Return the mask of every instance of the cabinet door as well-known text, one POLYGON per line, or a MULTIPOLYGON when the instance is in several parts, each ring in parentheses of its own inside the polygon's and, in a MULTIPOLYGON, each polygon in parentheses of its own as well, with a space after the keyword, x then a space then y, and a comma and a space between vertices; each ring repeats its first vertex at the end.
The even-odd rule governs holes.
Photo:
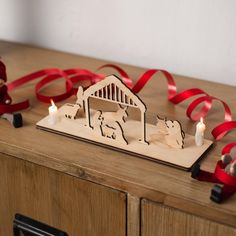
POLYGON ((73 177, 51 169, 40 166, 8 156, 0 154, 0 235, 12 235, 12 224, 15 213, 19 213, 27 216, 67 232, 69 236, 94 236, 98 235, 105 236, 109 236, 113 235, 122 236, 126 235, 126 194, 106 187, 73 177))
POLYGON ((186 236, 199 236, 197 235, 206 236, 216 236, 229 235, 231 236, 236 235, 236 229, 231 227, 220 224, 180 211, 176 209, 159 204, 146 200, 142 200, 142 206, 141 210, 142 218, 142 223, 141 228, 142 236, 171 236, 175 235, 186 236))

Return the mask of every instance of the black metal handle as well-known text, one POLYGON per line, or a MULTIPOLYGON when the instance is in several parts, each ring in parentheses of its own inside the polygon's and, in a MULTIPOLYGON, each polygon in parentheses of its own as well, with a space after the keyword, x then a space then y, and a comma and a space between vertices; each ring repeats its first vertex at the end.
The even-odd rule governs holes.
POLYGON ((24 236, 68 236, 67 233, 45 224, 20 214, 16 214, 13 223, 13 230, 14 236, 20 236, 22 232, 24 236))

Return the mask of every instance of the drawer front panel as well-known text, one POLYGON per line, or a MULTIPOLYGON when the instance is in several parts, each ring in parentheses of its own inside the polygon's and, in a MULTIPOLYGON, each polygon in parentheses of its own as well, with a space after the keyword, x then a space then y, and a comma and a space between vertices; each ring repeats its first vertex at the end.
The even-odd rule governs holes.
POLYGON ((142 224, 141 226, 142 236, 171 236, 175 235, 186 236, 199 236, 197 235, 206 236, 213 236, 232 235, 236 235, 236 229, 231 227, 220 224, 187 213, 179 210, 156 203, 143 199, 141 209, 142 224))
POLYGON ((0 154, 0 161, 0 235, 12 235, 12 230, 14 215, 19 213, 39 221, 67 232, 69 236, 77 236, 84 235, 88 236, 101 235, 116 235, 124 236, 126 233, 126 194, 88 181, 79 179, 57 171, 30 163, 22 160, 0 154))

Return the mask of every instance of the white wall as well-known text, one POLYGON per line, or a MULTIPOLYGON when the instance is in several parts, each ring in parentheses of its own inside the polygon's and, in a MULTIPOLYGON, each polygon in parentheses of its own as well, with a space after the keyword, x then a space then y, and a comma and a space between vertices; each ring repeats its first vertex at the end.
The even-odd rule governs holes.
POLYGON ((50 48, 136 65, 151 68, 163 68, 175 73, 236 85, 236 0, 91 0, 0 0, 0 39, 30 43, 50 48))

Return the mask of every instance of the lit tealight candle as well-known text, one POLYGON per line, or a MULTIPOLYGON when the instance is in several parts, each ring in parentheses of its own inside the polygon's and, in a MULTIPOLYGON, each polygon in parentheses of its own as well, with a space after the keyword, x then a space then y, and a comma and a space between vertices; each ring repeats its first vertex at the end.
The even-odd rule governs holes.
POLYGON ((203 123, 203 119, 201 116, 200 123, 199 121, 196 127, 195 140, 196 147, 197 146, 202 146, 204 142, 204 132, 206 128, 205 124, 203 123))
POLYGON ((48 109, 49 113, 49 117, 48 120, 49 124, 53 125, 54 124, 58 121, 58 116, 57 112, 58 114, 58 109, 57 107, 53 101, 52 99, 51 101, 51 105, 48 109))

